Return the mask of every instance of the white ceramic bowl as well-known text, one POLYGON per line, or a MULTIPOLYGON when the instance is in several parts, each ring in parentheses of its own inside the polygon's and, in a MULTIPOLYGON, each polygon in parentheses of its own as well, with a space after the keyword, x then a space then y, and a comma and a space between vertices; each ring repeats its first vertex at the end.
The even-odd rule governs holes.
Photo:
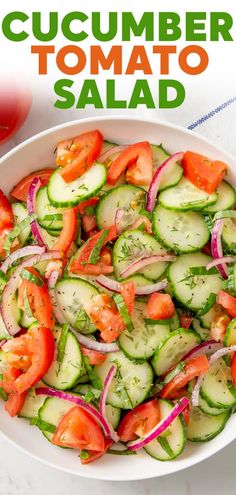
MULTIPOLYGON (((0 184, 2 189, 8 193, 15 184, 23 177, 33 171, 52 164, 54 160, 53 151, 57 142, 64 139, 98 127, 108 140, 119 143, 126 143, 147 140, 153 143, 162 143, 164 147, 173 152, 191 149, 206 155, 212 158, 226 161, 230 166, 229 179, 236 187, 236 163, 235 159, 216 147, 208 141, 191 132, 173 125, 158 122, 119 117, 93 118, 64 124, 39 134, 17 147, 0 160, 0 184)), ((196 444, 188 443, 182 455, 174 461, 168 462, 160 462, 143 453, 131 457, 107 455, 97 462, 85 466, 81 466, 76 452, 55 447, 47 441, 36 427, 30 426, 25 420, 16 418, 12 419, 5 413, 1 404, 0 409, 0 428, 3 435, 16 446, 28 454, 46 464, 67 472, 85 477, 106 480, 136 480, 167 475, 189 467, 211 456, 227 445, 236 438, 236 414, 232 416, 222 433, 210 442, 196 444)))

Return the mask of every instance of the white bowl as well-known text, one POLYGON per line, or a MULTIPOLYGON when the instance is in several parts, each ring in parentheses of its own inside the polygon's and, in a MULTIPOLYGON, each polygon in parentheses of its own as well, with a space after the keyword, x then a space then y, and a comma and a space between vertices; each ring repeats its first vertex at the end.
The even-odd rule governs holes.
MULTIPOLYGON (((215 159, 226 161, 230 168, 229 179, 236 187, 236 163, 235 159, 216 147, 207 140, 187 130, 165 123, 120 117, 94 118, 67 123, 41 133, 30 139, 17 147, 0 160, 0 180, 1 188, 8 193, 15 184, 23 177, 29 173, 54 163, 54 156, 53 151, 58 141, 95 128, 99 128, 106 138, 112 142, 125 143, 147 140, 153 143, 162 143, 164 147, 173 152, 191 149, 215 159)), ((236 438, 236 414, 231 417, 223 432, 210 442, 195 444, 189 442, 181 456, 174 461, 168 462, 160 462, 143 453, 133 456, 121 456, 107 455, 100 460, 86 466, 82 466, 75 451, 61 449, 50 444, 36 427, 30 426, 25 420, 16 418, 12 419, 5 413, 1 404, 0 411, 0 426, 2 435, 26 453, 48 465, 52 466, 66 472, 85 477, 106 480, 136 480, 167 475, 189 467, 211 456, 227 445, 236 438)))

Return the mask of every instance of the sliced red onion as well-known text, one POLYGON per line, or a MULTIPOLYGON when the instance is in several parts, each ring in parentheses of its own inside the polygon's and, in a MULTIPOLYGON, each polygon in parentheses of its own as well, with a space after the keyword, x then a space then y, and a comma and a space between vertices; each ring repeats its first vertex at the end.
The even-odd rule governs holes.
MULTIPOLYGON (((220 358, 227 354, 236 352, 236 345, 234 345, 227 347, 223 347, 215 352, 210 358, 209 361, 209 365, 213 364, 215 362, 220 358)), ((206 373, 203 373, 205 374, 199 376, 197 380, 196 384, 193 390, 191 400, 193 408, 194 407, 198 407, 199 403, 199 398, 200 390, 202 383, 204 377, 206 373)))
POLYGON ((55 288, 55 286, 59 277, 59 271, 55 270, 53 270, 50 275, 48 279, 48 286, 51 290, 51 288, 55 288))
POLYGON ((44 253, 40 255, 39 254, 25 260, 18 266, 9 280, 3 289, 1 307, 1 312, 4 324, 9 334, 13 336, 18 333, 21 329, 12 311, 12 301, 19 285, 21 279, 20 276, 23 267, 31 267, 40 262, 43 261, 49 260, 53 258, 57 259, 62 257, 62 253, 59 251, 51 251, 53 252, 44 253))
POLYGON ((2 340, 0 342, 0 348, 2 348, 7 341, 6 339, 2 340))
POLYGON ((147 202, 146 207, 149 212, 152 212, 155 206, 157 196, 161 183, 162 180, 166 173, 176 161, 182 161, 184 155, 183 152, 179 152, 174 154, 165 160, 162 164, 155 172, 150 185, 147 195, 147 202))
POLYGON ((207 341, 203 342, 196 346, 187 353, 183 357, 180 361, 185 361, 193 357, 196 357, 203 354, 207 355, 212 354, 218 350, 222 348, 223 344, 216 341, 212 339, 207 341))
POLYGON ((80 397, 75 395, 48 387, 40 387, 35 389, 36 395, 44 395, 57 398, 71 402, 83 408, 89 412, 93 417, 102 427, 106 436, 110 437, 110 430, 107 422, 100 412, 80 397))
MULTIPOLYGON (((214 259, 218 259, 223 257, 223 251, 221 237, 224 224, 224 220, 216 220, 211 235, 211 249, 212 255, 214 259)), ((227 278, 227 269, 226 265, 222 264, 218 264, 217 267, 218 271, 219 271, 223 278, 227 278)))
POLYGON ((122 219, 125 213, 124 209, 120 208, 119 207, 116 211, 115 219, 115 223, 118 236, 119 235, 123 232, 122 223, 122 219))
POLYGON ((217 258, 212 261, 206 265, 206 269, 209 270, 214 267, 217 267, 218 265, 232 263, 232 262, 236 262, 236 256, 222 256, 224 257, 217 258))
POLYGON ((115 443, 119 441, 119 437, 115 431, 112 426, 108 421, 106 415, 106 402, 107 396, 112 380, 116 374, 117 368, 115 365, 112 365, 109 370, 105 378, 102 393, 100 398, 99 407, 100 412, 103 417, 106 421, 109 427, 111 440, 112 439, 115 443))
MULTIPOLYGON (((167 280, 163 280, 159 282, 154 284, 144 285, 146 286, 135 287, 135 294, 140 296, 144 295, 148 295, 158 291, 163 290, 168 286, 168 282, 167 280)), ((104 288, 113 292, 120 293, 120 283, 107 277, 104 275, 100 275, 96 280, 97 283, 104 288)))
POLYGON ((167 254, 165 255, 153 255, 145 257, 142 257, 133 262, 120 273, 121 278, 125 278, 130 276, 137 272, 138 271, 151 264, 158 262, 168 262, 173 261, 177 258, 175 256, 167 254))
POLYGON ((100 352, 104 353, 117 352, 120 350, 118 345, 114 342, 115 343, 105 343, 99 342, 83 335, 72 328, 73 332, 80 344, 90 349, 100 352))
POLYGON ((128 450, 137 450, 142 448, 154 440, 159 436, 166 430, 167 430, 172 423, 183 411, 189 404, 189 399, 183 396, 178 402, 167 417, 159 422, 149 433, 142 437, 132 442, 128 443, 128 450))
POLYGON ((98 159, 99 163, 103 163, 112 156, 117 153, 119 153, 123 151, 128 147, 124 145, 120 145, 118 146, 113 146, 106 151, 106 152, 101 155, 100 155, 98 159))
POLYGON ((53 270, 50 275, 48 282, 49 293, 50 295, 53 308, 53 312, 56 319, 60 325, 66 324, 68 323, 64 316, 64 315, 59 306, 57 300, 55 286, 57 282, 59 275, 59 271, 55 270, 53 270))
MULTIPOLYGON (((41 179, 39 177, 35 177, 32 182, 29 189, 27 200, 27 207, 29 215, 36 214, 36 196, 38 191, 42 185, 41 179)), ((38 243, 41 246, 45 246, 45 243, 42 234, 41 229, 37 221, 35 219, 31 224, 31 230, 34 238, 38 243)))
POLYGON ((17 250, 12 253, 5 259, 0 268, 2 272, 6 273, 10 266, 16 261, 22 258, 27 256, 31 256, 37 254, 43 254, 45 251, 45 247, 40 246, 36 245, 29 245, 17 250))

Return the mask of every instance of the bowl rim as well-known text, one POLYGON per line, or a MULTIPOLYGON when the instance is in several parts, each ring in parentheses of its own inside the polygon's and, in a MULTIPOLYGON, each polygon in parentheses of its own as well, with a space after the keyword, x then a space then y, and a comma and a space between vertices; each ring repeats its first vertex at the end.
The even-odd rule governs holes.
MULTIPOLYGON (((81 119, 77 119, 48 128, 36 134, 25 140, 3 155, 0 159, 0 168, 6 160, 12 157, 22 149, 35 142, 39 139, 58 131, 69 128, 72 126, 94 123, 99 126, 99 122, 114 121, 123 121, 138 122, 146 124, 157 125, 183 133, 193 137, 215 148, 224 154, 225 157, 236 166, 236 159, 233 155, 222 148, 209 139, 202 135, 182 126, 158 119, 129 116, 125 116, 112 114, 113 115, 107 115, 88 117, 81 119)), ((17 443, 4 432, 0 428, 0 436, 20 451, 45 465, 63 472, 76 475, 82 478, 112 481, 129 481, 142 480, 165 476, 187 469, 202 462, 216 454, 235 440, 236 438, 230 438, 226 437, 220 444, 216 451, 212 452, 209 448, 201 458, 189 458, 186 466, 180 466, 174 462, 170 473, 159 473, 155 476, 153 471, 149 472, 139 473, 121 478, 115 476, 113 471, 107 473, 106 475, 97 473, 89 473, 89 476, 86 471, 77 473, 69 468, 57 464, 52 461, 49 461, 38 455, 30 451, 25 447, 17 443)))

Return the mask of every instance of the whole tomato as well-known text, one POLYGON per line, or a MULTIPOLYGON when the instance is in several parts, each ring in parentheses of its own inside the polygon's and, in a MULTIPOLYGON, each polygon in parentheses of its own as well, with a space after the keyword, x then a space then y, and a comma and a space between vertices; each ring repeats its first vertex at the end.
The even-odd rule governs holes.
POLYGON ((10 80, 0 80, 0 144, 2 144, 13 136, 23 124, 29 112, 31 106, 32 98, 31 93, 27 85, 10 80))

